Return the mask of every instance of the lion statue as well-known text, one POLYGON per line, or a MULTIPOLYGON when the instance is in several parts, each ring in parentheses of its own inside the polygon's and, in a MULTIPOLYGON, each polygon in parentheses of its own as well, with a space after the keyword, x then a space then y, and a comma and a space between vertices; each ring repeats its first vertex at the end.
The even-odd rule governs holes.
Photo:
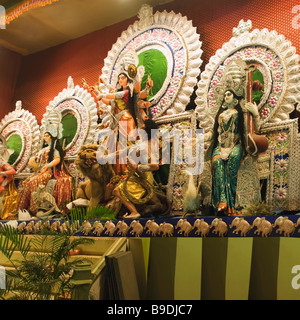
POLYGON ((79 186, 76 195, 76 199, 85 199, 89 200, 89 206, 93 207, 104 202, 105 190, 106 186, 110 181, 110 179, 114 176, 114 172, 111 164, 98 164, 96 157, 96 153, 99 146, 95 144, 88 144, 82 146, 79 151, 76 159, 75 164, 78 169, 84 177, 89 178, 79 186))

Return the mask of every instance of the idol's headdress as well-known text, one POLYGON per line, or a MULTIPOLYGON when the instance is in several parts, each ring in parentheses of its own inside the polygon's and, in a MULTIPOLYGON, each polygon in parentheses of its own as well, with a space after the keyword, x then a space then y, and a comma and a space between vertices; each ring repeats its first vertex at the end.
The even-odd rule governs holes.
POLYGON ((61 115, 58 111, 54 110, 51 110, 48 115, 46 120, 41 129, 44 131, 42 132, 48 132, 50 133, 52 137, 59 139, 63 138, 62 137, 62 130, 61 115))
POLYGON ((217 98, 220 102, 223 101, 225 92, 229 90, 235 93, 236 96, 241 98, 245 97, 246 81, 246 64, 243 60, 237 59, 231 61, 224 69, 222 78, 219 84, 215 87, 214 92, 217 98))
POLYGON ((145 70, 144 66, 138 66, 139 60, 138 56, 135 50, 128 50, 124 52, 124 53, 120 58, 119 66, 118 66, 116 70, 118 76, 122 73, 126 75, 132 82, 132 86, 134 87, 135 86, 137 81, 141 81, 143 76, 144 76, 145 70))
POLYGON ((118 70, 118 74, 123 73, 127 75, 131 80, 134 80, 137 75, 137 71, 138 59, 137 53, 133 50, 128 50, 130 51, 126 51, 120 59, 120 64, 118 70))

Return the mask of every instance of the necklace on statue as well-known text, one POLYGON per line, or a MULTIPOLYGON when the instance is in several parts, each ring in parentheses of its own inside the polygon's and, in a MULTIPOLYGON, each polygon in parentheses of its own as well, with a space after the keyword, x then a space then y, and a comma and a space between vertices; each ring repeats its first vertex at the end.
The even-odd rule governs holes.
POLYGON ((232 126, 234 117, 232 115, 230 122, 230 124, 227 130, 225 130, 223 124, 223 122, 222 119, 220 123, 224 136, 227 138, 229 132, 232 126))

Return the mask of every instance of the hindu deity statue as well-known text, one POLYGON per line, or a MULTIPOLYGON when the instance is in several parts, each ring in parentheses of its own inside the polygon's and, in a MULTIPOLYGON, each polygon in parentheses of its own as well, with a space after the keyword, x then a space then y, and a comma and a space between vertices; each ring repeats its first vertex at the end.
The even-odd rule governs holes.
POLYGON ((51 179, 55 179, 56 183, 53 191, 53 195, 59 208, 61 209, 65 203, 71 201, 72 191, 72 178, 68 173, 65 167, 63 159, 64 159, 64 152, 61 146, 60 141, 62 134, 61 115, 55 111, 51 111, 45 125, 42 129, 43 135, 43 145, 40 151, 38 151, 36 155, 29 160, 29 165, 33 168, 34 174, 22 182, 22 186, 20 198, 18 206, 21 209, 27 209, 32 215, 36 214, 37 210, 36 204, 33 198, 33 193, 37 191, 38 187, 42 185, 46 186, 51 179))
MULTIPOLYGON (((120 60, 119 66, 117 68, 117 82, 116 86, 109 84, 100 76, 98 82, 108 89, 108 93, 99 92, 95 87, 88 87, 88 89, 94 96, 98 100, 110 107, 109 112, 112 119, 112 123, 110 123, 110 129, 114 129, 117 139, 117 151, 120 151, 133 144, 128 137, 131 131, 136 128, 142 128, 144 121, 148 117, 145 111, 150 107, 150 103, 147 99, 150 90, 153 86, 153 81, 149 77, 144 90, 141 90, 141 80, 144 74, 144 67, 142 66, 137 67, 138 63, 138 56, 134 50, 128 50, 120 60)), ((117 157, 115 166, 114 167, 116 174, 123 174, 127 172, 127 165, 120 162, 120 157, 117 157)))
POLYGON ((216 90, 216 94, 220 95, 219 108, 216 114, 214 126, 211 130, 205 137, 205 141, 211 143, 205 155, 206 159, 211 161, 212 179, 212 204, 216 214, 234 215, 239 214, 239 208, 236 208, 236 198, 237 180, 238 172, 241 160, 247 155, 246 126, 244 114, 250 112, 253 116, 255 129, 259 130, 260 123, 258 110, 256 104, 245 101, 246 77, 245 71, 246 67, 243 62, 233 62, 226 68, 223 82, 216 90))

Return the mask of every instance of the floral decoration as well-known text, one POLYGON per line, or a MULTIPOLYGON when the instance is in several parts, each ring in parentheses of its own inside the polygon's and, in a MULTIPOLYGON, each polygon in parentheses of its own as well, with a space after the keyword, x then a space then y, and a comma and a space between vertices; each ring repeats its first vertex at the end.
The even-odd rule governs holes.
POLYGON ((284 96, 284 92, 282 89, 283 67, 282 63, 270 49, 266 47, 260 46, 253 46, 240 49, 225 59, 223 63, 219 65, 215 71, 211 80, 210 85, 208 89, 207 100, 207 105, 210 107, 214 107, 217 102, 217 97, 212 94, 212 88, 216 87, 222 80, 223 74, 224 69, 232 59, 243 59, 241 60, 254 59, 259 63, 260 61, 264 66, 265 64, 270 71, 271 81, 273 84, 273 89, 268 92, 265 91, 267 95, 264 99, 264 104, 260 108, 260 114, 263 121, 267 121, 272 115, 278 107, 284 96))
POLYGON ((274 157, 273 186, 271 186, 273 189, 273 195, 274 209, 283 209, 287 205, 288 191, 288 182, 290 161, 289 160, 289 133, 288 129, 284 129, 276 132, 270 132, 268 135, 270 146, 274 151, 274 157))
POLYGON ((31 154, 30 149, 31 151, 32 141, 31 136, 29 135, 24 136, 24 133, 30 131, 30 124, 20 119, 16 119, 15 121, 11 122, 3 129, 2 134, 6 137, 8 137, 12 132, 16 134, 19 134, 23 142, 21 154, 21 159, 15 164, 15 168, 18 173, 27 163, 29 159, 29 155, 31 154), (28 152, 22 153, 25 149, 25 147, 28 152), (26 141, 26 145, 25 146, 25 141, 26 141))

